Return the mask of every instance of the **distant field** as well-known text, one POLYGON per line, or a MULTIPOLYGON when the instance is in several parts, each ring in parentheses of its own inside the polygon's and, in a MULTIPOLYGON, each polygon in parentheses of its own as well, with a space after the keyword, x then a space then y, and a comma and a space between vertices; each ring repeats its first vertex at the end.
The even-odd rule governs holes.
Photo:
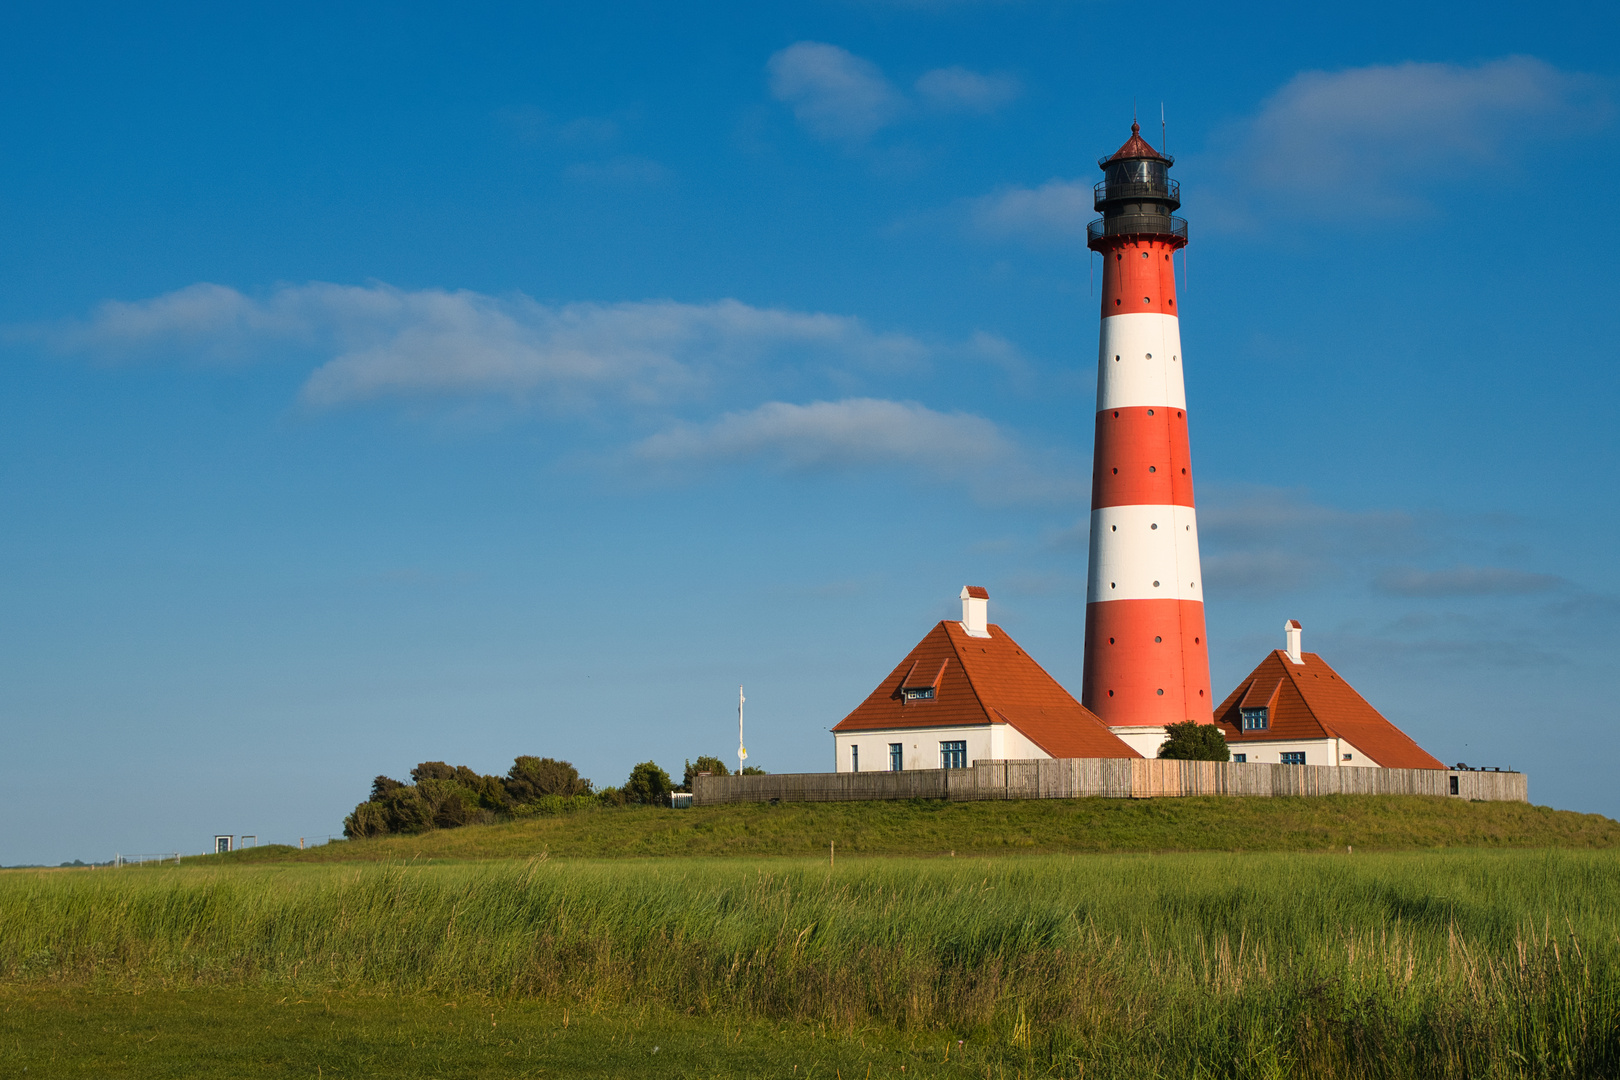
POLYGON ((1426 797, 1332 796, 1313 798, 1082 799, 971 803, 933 801, 716 806, 681 810, 641 807, 607 808, 405 836, 329 844, 301 852, 281 845, 201 859, 210 862, 513 858, 539 855, 598 858, 665 856, 825 856, 830 843, 844 854, 940 856, 1133 851, 1342 851, 1348 845, 1367 851, 1470 847, 1620 848, 1620 821, 1517 803, 1475 803, 1426 797))
POLYGON ((1605 851, 1460 851, 1375 854, 1358 852, 920 858, 780 859, 521 860, 455 864, 252 865, 0 873, 0 1064, 11 1072, 218 1075, 278 1075, 557 1075, 569 1074, 568 1061, 619 1061, 596 1075, 806 1075, 881 1076, 1584 1077, 1620 1075, 1620 853, 1605 851), (220 1041, 190 1074, 182 1066, 212 1026, 220 1041), (679 1055, 655 1062, 645 1041, 664 1047, 665 1031, 679 1055), (563 1009, 587 1023, 584 1035, 559 1028, 563 1009))

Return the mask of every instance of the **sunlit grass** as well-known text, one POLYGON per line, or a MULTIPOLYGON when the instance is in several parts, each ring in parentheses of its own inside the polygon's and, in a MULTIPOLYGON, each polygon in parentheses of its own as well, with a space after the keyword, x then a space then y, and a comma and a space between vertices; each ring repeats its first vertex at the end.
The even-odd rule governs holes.
POLYGON ((701 859, 601 862, 557 860, 432 866, 388 864, 0 874, 0 974, 13 985, 140 989, 247 988, 294 994, 474 995, 507 1002, 547 1002, 609 1014, 654 1003, 677 1016, 829 1025, 832 1030, 948 1034, 995 1053, 1000 1068, 1096 1075, 1507 1076, 1612 1076, 1620 1066, 1620 857, 1610 852, 1497 852, 902 859, 746 862, 701 859))
POLYGON ((283 846, 201 858, 228 862, 520 858, 541 854, 604 858, 659 856, 818 856, 835 843, 839 852, 894 855, 1001 854, 1132 851, 1324 851, 1475 847, 1620 847, 1620 824, 1608 818, 1516 803, 1476 803, 1432 797, 1330 796, 1306 798, 1085 799, 957 803, 926 801, 714 806, 676 811, 652 807, 607 808, 531 818, 507 824, 466 827, 321 846, 301 852, 283 846))

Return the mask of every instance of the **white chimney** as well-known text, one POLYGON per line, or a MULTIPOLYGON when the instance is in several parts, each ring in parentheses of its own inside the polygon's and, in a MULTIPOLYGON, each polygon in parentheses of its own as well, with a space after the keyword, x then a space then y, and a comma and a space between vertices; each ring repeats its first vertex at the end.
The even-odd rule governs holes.
POLYGON ((1286 653, 1290 662, 1297 665, 1303 665, 1302 651, 1302 626, 1298 621, 1290 619, 1285 624, 1286 646, 1286 653))
POLYGON ((972 637, 987 638, 991 636, 988 630, 988 592, 984 587, 974 586, 964 586, 960 594, 962 605, 962 616, 961 625, 965 633, 972 637))

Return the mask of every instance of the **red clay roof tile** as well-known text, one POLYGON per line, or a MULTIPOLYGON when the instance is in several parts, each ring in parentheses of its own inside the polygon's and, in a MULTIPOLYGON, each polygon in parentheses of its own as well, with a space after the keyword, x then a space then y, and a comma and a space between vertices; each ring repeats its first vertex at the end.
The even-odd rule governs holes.
POLYGON ((862 704, 832 729, 839 732, 1009 723, 1052 757, 1140 757, 1138 753, 1114 735, 996 625, 989 625, 989 638, 969 637, 958 622, 946 621, 935 626, 862 704), (933 700, 905 700, 902 687, 931 685, 910 681, 937 670, 933 700))
POLYGON ((1269 654, 1215 711, 1214 715, 1229 743, 1299 739, 1342 738, 1385 768, 1446 768, 1374 708, 1315 653, 1302 653, 1303 664, 1292 664, 1282 649, 1269 654), (1239 709, 1263 704, 1269 705, 1269 725, 1266 730, 1244 732, 1239 709))

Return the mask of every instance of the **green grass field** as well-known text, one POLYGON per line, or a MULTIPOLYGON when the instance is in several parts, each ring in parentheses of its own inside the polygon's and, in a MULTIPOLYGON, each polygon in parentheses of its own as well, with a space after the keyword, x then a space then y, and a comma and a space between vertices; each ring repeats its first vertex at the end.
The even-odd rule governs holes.
POLYGON ((1607 818, 1515 803, 1477 803, 1422 797, 1331 796, 1312 798, 1089 799, 967 803, 933 801, 717 806, 676 811, 647 807, 610 808, 532 818, 510 823, 330 844, 303 851, 277 845, 232 853, 224 861, 468 860, 550 856, 601 858, 662 856, 819 856, 832 844, 848 854, 928 856, 1147 851, 1341 851, 1348 845, 1369 851, 1438 848, 1620 848, 1620 824, 1607 818))
POLYGON ((538 859, 435 864, 421 862, 187 866, 137 871, 7 872, 0 881, 0 1070, 31 1075, 461 1075, 1317 1077, 1620 1076, 1620 856, 1613 851, 1491 850, 1375 853, 1358 852, 978 857, 795 859, 538 859))

